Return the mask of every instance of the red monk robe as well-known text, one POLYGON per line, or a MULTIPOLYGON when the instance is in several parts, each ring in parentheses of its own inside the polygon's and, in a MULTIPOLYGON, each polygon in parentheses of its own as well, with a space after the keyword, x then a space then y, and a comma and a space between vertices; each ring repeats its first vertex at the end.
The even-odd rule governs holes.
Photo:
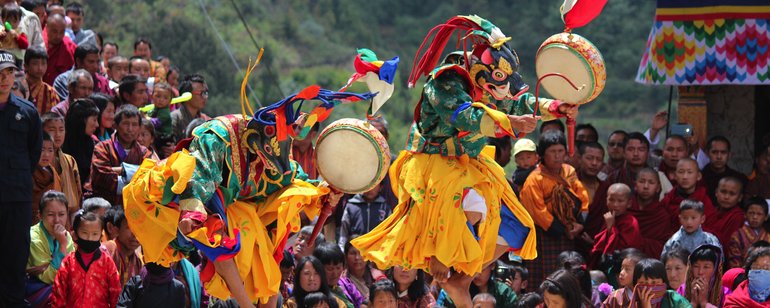
POLYGON ((703 226, 704 230, 713 234, 717 237, 724 247, 729 243, 731 236, 744 225, 745 217, 743 210, 738 205, 726 210, 721 207, 715 211, 715 214, 709 217, 707 215, 707 219, 703 226))
POLYGON ((692 194, 688 195, 677 186, 664 196, 663 200, 661 200, 661 204, 666 208, 669 213, 672 227, 676 230, 680 227, 679 218, 679 208, 682 201, 689 199, 699 201, 704 204, 704 213, 707 219, 716 214, 716 211, 709 196, 708 195, 705 187, 699 185, 692 194))
POLYGON ((597 265, 600 261, 602 255, 611 253, 615 251, 630 248, 640 248, 644 240, 642 237, 637 219, 632 215, 626 213, 615 218, 615 222, 611 229, 605 229, 596 235, 594 245, 591 251, 591 256, 592 264, 597 265))
POLYGON ((637 220, 641 234, 644 234, 643 244, 640 248, 647 256, 659 256, 665 243, 676 231, 671 224, 671 217, 659 200, 654 200, 642 209, 637 198, 631 199, 631 206, 628 210, 628 214, 633 215, 637 220))
POLYGON ((607 202, 607 190, 612 183, 608 181, 602 181, 596 191, 590 205, 585 225, 584 226, 584 231, 592 238, 607 227, 603 217, 604 214, 609 211, 606 204, 607 202))

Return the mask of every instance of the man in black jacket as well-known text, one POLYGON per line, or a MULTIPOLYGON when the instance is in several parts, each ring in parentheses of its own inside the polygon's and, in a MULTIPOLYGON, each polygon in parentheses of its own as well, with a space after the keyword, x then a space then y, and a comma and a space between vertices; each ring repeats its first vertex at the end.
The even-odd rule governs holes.
POLYGON ((32 192, 32 171, 37 164, 40 156, 42 141, 42 134, 40 118, 34 105, 27 101, 10 93, 14 82, 14 74, 17 69, 15 56, 4 50, 0 50, 0 245, 6 252, 0 255, 0 307, 24 307, 25 279, 25 268, 29 254, 32 192))

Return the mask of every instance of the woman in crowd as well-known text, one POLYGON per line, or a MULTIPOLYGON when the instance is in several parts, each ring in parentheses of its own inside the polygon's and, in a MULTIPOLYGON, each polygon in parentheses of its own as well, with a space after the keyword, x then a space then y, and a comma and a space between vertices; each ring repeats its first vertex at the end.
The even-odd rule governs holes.
POLYGON ((75 160, 78 167, 81 182, 84 187, 88 187, 90 183, 89 175, 91 174, 91 164, 95 143, 93 136, 99 126, 98 122, 99 110, 92 100, 87 98, 83 99, 78 99, 73 102, 65 118, 65 129, 67 133, 62 148, 63 152, 72 156, 75 160))
POLYGON ((345 244, 344 250, 346 258, 347 269, 346 276, 355 286, 364 298, 370 298, 369 287, 377 280, 386 277, 381 271, 372 268, 370 264, 363 259, 358 249, 349 242, 345 244))
POLYGON ((570 271, 563 269, 559 269, 547 277, 540 286, 540 290, 543 295, 545 307, 552 308, 579 308, 590 307, 590 301, 582 295, 580 285, 578 280, 570 271))
POLYGON ((696 307, 722 307, 726 296, 730 293, 729 289, 722 286, 722 271, 721 248, 710 245, 701 245, 692 252, 688 259, 688 269, 685 283, 677 289, 678 293, 684 296, 696 307))
POLYGON ((679 248, 668 251, 661 260, 664 263, 667 276, 668 289, 677 290, 686 280, 688 255, 689 257, 689 251, 679 248))
POLYGON ((305 298, 311 293, 316 292, 320 292, 329 298, 337 299, 336 300, 331 303, 330 308, 334 308, 345 307, 345 303, 339 300, 331 294, 327 281, 324 267, 320 260, 313 255, 302 257, 295 268, 294 279, 294 287, 293 294, 283 305, 284 308, 306 308, 305 298))
POLYGON ((100 93, 93 93, 89 98, 95 103, 99 110, 98 121, 99 126, 95 134, 94 134, 98 141, 102 141, 110 139, 114 130, 113 126, 114 122, 116 108, 113 97, 100 93))
POLYGON ((738 286, 732 294, 727 296, 724 307, 727 308, 765 308, 770 307, 770 247, 758 247, 750 249, 745 264, 745 269, 748 274, 748 279, 738 285, 738 286))
POLYGON ((425 282, 425 273, 421 270, 412 269, 406 270, 400 266, 394 266, 389 273, 389 278, 395 283, 398 294, 398 308, 423 308, 435 306, 435 300, 433 296, 430 292, 425 282))

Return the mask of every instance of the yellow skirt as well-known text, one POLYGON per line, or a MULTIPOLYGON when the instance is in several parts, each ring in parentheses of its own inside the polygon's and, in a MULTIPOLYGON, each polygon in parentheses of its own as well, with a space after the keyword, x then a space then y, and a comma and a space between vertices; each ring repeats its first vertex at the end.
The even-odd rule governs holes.
MULTIPOLYGON (((292 184, 275 193, 265 200, 257 203, 238 200, 226 206, 227 236, 234 239, 238 229, 240 241, 240 251, 233 257, 247 292, 252 300, 266 303, 270 296, 278 294, 281 278, 280 268, 274 257, 281 250, 284 238, 291 232, 298 232, 301 227, 299 212, 304 211, 311 218, 317 216, 321 207, 321 197, 329 192, 328 188, 318 187, 300 180, 295 180, 292 184), (266 227, 274 222, 278 226, 271 234, 266 227)), ((182 253, 169 246, 170 241, 176 240, 180 208, 162 204, 165 185, 173 184, 173 192, 178 194, 183 191, 195 166, 194 158, 185 153, 176 153, 161 163, 145 159, 129 185, 123 191, 126 216, 129 226, 142 245, 145 262, 153 262, 168 266, 184 257, 182 253)), ((219 247, 224 239, 204 227, 193 231, 186 237, 210 247, 219 247)), ((211 279, 203 284, 210 295, 222 299, 230 298, 231 294, 222 277, 214 273, 211 279)))
POLYGON ((517 252, 523 259, 533 259, 537 256, 534 224, 530 216, 519 202, 506 179, 502 168, 484 153, 473 159, 461 159, 432 154, 414 153, 403 151, 391 167, 390 172, 393 189, 399 199, 399 203, 389 217, 370 232, 353 240, 352 244, 361 251, 363 257, 383 269, 398 265, 408 268, 428 270, 430 258, 434 256, 441 262, 459 272, 469 275, 479 274, 483 265, 493 261, 501 218, 500 217, 501 206, 505 204, 524 226, 530 229, 523 245, 517 252), (477 240, 467 226, 467 220, 462 207, 463 191, 469 188, 475 189, 485 200, 487 207, 486 219, 479 224, 477 240))

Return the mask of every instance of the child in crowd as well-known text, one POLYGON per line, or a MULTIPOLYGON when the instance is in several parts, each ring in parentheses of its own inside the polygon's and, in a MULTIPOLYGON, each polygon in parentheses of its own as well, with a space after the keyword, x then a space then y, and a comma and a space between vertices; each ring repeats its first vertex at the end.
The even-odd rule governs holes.
POLYGON ((30 255, 27 265, 28 276, 26 298, 32 307, 47 307, 54 280, 65 256, 75 250, 72 238, 65 228, 68 221, 68 201, 63 193, 55 191, 48 191, 41 197, 39 208, 41 215, 41 222, 30 227, 30 255))
POLYGON ((721 179, 718 184, 717 189, 715 193, 716 197, 717 208, 715 214, 707 218, 704 228, 715 235, 723 245, 727 245, 733 233, 739 229, 744 224, 745 218, 744 213, 739 205, 742 200, 743 184, 740 180, 734 177, 729 176, 721 179))
POLYGON ((24 71, 26 75, 26 81, 30 92, 29 99, 37 108, 39 114, 43 115, 61 101, 57 93, 53 87, 42 80, 47 70, 48 66, 48 55, 45 48, 33 46, 26 51, 24 55, 24 71))
POLYGON ((142 257, 138 252, 140 244, 130 229, 126 220, 125 214, 121 206, 117 206, 108 210, 107 218, 105 222, 106 229, 109 230, 108 234, 116 234, 116 239, 105 242, 104 246, 116 265, 120 278, 121 284, 125 284, 130 278, 139 274, 143 266, 142 257))
MULTIPOLYGON (((480 293, 476 295, 475 295, 472 300, 473 308, 495 308, 496 306, 496 300, 494 296, 492 294, 488 293, 480 293)), ((511 303, 512 306, 515 303, 511 303)), ((511 307, 509 306, 511 305, 507 306, 505 307, 511 307)))
POLYGON ((686 199, 695 200, 702 203, 705 217, 710 217, 714 215, 715 211, 714 207, 708 194, 705 187, 698 184, 702 177, 696 161, 690 158, 681 158, 676 166, 676 187, 666 194, 661 203, 667 208, 671 218, 672 226, 678 226, 677 218, 679 214, 680 206, 681 202, 686 199))
POLYGON ((139 274, 131 277, 124 286, 117 301, 117 306, 122 307, 185 307, 185 285, 180 281, 174 278, 174 273, 170 268, 164 267, 155 263, 149 263, 143 266, 139 274))
POLYGON ((672 290, 667 290, 667 278, 665 266, 662 262, 655 259, 648 258, 642 260, 637 263, 634 269, 633 284, 634 285, 633 302, 637 307, 654 308, 688 308, 692 306, 686 299, 676 292, 672 290))
POLYGON ((703 202, 692 200, 683 200, 678 211, 681 228, 668 240, 664 246, 662 254, 664 255, 668 251, 675 248, 680 248, 691 251, 700 246, 705 244, 717 246, 721 249, 721 245, 718 239, 713 234, 703 231, 701 224, 705 221, 704 208, 703 202))
POLYGON ((155 126, 158 137, 158 139, 165 140, 172 140, 173 136, 170 104, 174 94, 170 85, 164 82, 160 82, 153 86, 152 95, 152 103, 154 107, 148 115, 153 119, 153 123, 155 126))
POLYGON ((122 56, 116 56, 111 58, 107 62, 107 75, 109 79, 109 87, 114 91, 116 91, 122 78, 128 74, 128 70, 129 62, 127 58, 122 56))
POLYGON ((617 277, 618 286, 616 290, 606 298, 601 307, 629 307, 630 305, 634 286, 633 281, 635 267, 638 262, 645 258, 645 257, 641 251, 632 248, 621 251, 621 256, 623 256, 620 272, 617 277))
POLYGON ((517 264, 511 265, 505 265, 502 261, 498 261, 498 265, 495 276, 499 280, 507 285, 518 295, 525 293, 528 286, 529 272, 525 266, 517 264))
POLYGON ((685 283, 686 279, 688 258, 690 253, 687 250, 679 248, 675 248, 663 254, 661 261, 664 263, 667 277, 668 288, 672 290, 676 290, 685 283))
POLYGON ((3 6, 0 12, 3 24, 0 31, 0 48, 9 51, 18 57, 21 56, 21 51, 26 50, 29 46, 29 42, 26 34, 20 31, 17 31, 22 15, 21 8, 15 3, 10 3, 3 6))
POLYGON ((140 123, 139 132, 138 132, 136 141, 140 144, 145 147, 151 152, 157 154, 157 151, 155 151, 156 131, 154 126, 151 120, 145 118, 141 118, 140 123))
POLYGON ((391 212, 391 207, 386 203, 386 199, 382 193, 382 183, 379 183, 371 189, 363 193, 352 196, 347 202, 341 218, 339 245, 344 248, 354 234, 364 234, 368 233, 388 217, 391 212))
POLYGON ((103 222, 96 213, 81 211, 76 214, 73 223, 73 227, 78 250, 69 254, 62 260, 60 269, 57 274, 54 282, 51 307, 115 307, 121 290, 121 285, 117 269, 112 259, 104 254, 99 248, 103 229, 103 222))
POLYGON ((649 256, 659 256, 665 243, 675 231, 671 226, 669 214, 659 201, 659 196, 661 188, 660 179, 658 172, 651 168, 647 167, 640 170, 637 175, 634 192, 636 193, 628 212, 636 218, 639 225, 639 231, 644 235, 642 244, 639 248, 649 256))
POLYGON ((376 308, 393 308, 397 307, 397 293, 395 285, 393 282, 387 279, 383 279, 376 281, 370 286, 368 303, 369 307, 376 308))
POLYGON ((523 138, 516 141, 513 148, 513 152, 514 160, 516 164, 516 168, 513 174, 514 190, 518 198, 519 193, 525 182, 528 176, 535 168, 539 160, 535 143, 531 139, 523 138))
POLYGON ((607 206, 610 211, 604 214, 604 219, 606 224, 606 228, 595 236, 595 242, 591 252, 592 264, 598 265, 604 255, 610 254, 615 251, 633 247, 641 247, 643 240, 636 217, 627 213, 631 202, 632 194, 631 190, 626 184, 620 183, 615 183, 608 188, 607 195, 607 206))
POLYGON ((746 220, 743 226, 733 233, 727 245, 727 251, 726 255, 729 268, 742 267, 748 251, 751 246, 756 242, 761 241, 766 241, 770 242, 770 234, 763 226, 769 217, 768 212, 768 202, 760 197, 753 197, 747 199, 745 203, 745 216, 746 220))
POLYGON ((80 209, 83 194, 78 167, 74 158, 68 154, 64 153, 62 149, 66 133, 64 119, 61 115, 51 112, 47 112, 41 116, 42 125, 42 129, 52 137, 55 155, 52 164, 52 169, 56 174, 59 179, 61 190, 64 194, 69 202, 67 227, 71 226, 71 221, 74 213, 80 209))
POLYGON ((540 290, 543 295, 545 307, 583 307, 588 305, 588 299, 585 298, 580 291, 579 283, 576 277, 569 271, 565 269, 559 269, 548 276, 540 285, 540 290))
POLYGON ((676 291, 687 298, 694 307, 722 307, 726 296, 731 293, 729 289, 722 286, 722 254, 721 247, 706 244, 696 248, 690 255, 688 259, 688 270, 685 284, 676 291))
POLYGON ((106 199, 99 197, 91 197, 93 198, 86 199, 83 203, 83 212, 93 212, 100 218, 103 222, 105 217, 107 212, 113 206, 106 199))
POLYGON ((516 303, 513 307, 516 308, 533 308, 542 307, 544 302, 543 297, 539 293, 535 292, 530 292, 520 296, 516 303))
POLYGON ((51 190, 61 191, 59 180, 53 171, 51 166, 53 162, 54 154, 54 148, 52 139, 50 135, 44 132, 43 133, 41 152, 40 158, 38 164, 32 173, 33 181, 32 210, 32 219, 31 226, 37 224, 40 220, 40 214, 39 207, 40 199, 44 192, 51 190))

